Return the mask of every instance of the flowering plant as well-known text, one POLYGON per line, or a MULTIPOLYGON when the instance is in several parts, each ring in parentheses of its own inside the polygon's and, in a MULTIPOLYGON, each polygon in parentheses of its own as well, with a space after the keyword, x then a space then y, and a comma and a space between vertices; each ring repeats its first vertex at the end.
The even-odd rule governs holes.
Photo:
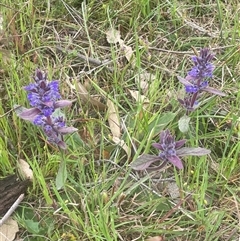
POLYGON ((227 95, 219 90, 209 87, 209 81, 213 76, 214 65, 210 62, 213 60, 214 56, 210 51, 210 49, 206 48, 200 50, 200 55, 198 56, 194 56, 193 55, 192 60, 194 64, 193 68, 190 70, 185 78, 178 76, 178 80, 185 86, 186 96, 182 99, 178 99, 178 100, 183 107, 187 109, 187 111, 192 111, 196 108, 198 103, 197 99, 203 91, 204 91, 217 95, 223 96, 227 95))
POLYGON ((160 152, 158 156, 154 155, 144 154, 139 157, 134 161, 131 163, 131 167, 135 170, 158 170, 164 167, 167 163, 171 163, 179 169, 183 169, 182 159, 181 161, 180 157, 185 156, 201 156, 206 155, 210 153, 210 150, 204 148, 196 147, 198 148, 193 148, 183 147, 186 141, 185 139, 179 140, 180 141, 175 141, 175 137, 171 134, 169 130, 165 130, 160 133, 160 139, 159 143, 153 143, 152 146, 160 150, 160 152))
MULTIPOLYGON (((185 139, 177 141, 175 141, 175 137, 171 134, 169 130, 165 130, 160 133, 160 139, 159 143, 153 143, 152 146, 160 150, 159 156, 147 154, 143 154, 131 163, 131 167, 135 170, 158 170, 164 167, 168 163, 172 164, 179 169, 183 169, 183 164, 181 158, 183 156, 187 156, 191 155, 196 156, 201 156, 209 154, 210 150, 203 148, 197 147, 193 148, 189 147, 183 147, 186 141, 185 139)), ((215 94, 216 95, 225 96, 225 93, 222 92, 209 86, 209 81, 213 76, 214 65, 212 63, 214 56, 208 48, 200 49, 200 54, 191 58, 194 64, 193 68, 190 70, 185 78, 178 76, 179 81, 185 86, 186 96, 182 99, 177 99, 180 103, 187 111, 187 113, 196 109, 198 105, 197 99, 201 95, 203 91, 215 94)), ((185 116, 184 116, 179 119, 179 129, 183 132, 188 131, 188 123, 191 119, 185 116)))
POLYGON ((42 127, 43 130, 49 142, 56 144, 59 148, 63 149, 67 148, 66 144, 63 139, 63 135, 75 132, 77 129, 73 127, 67 127, 65 122, 62 116, 55 116, 54 113, 56 109, 71 105, 72 102, 67 100, 60 100, 61 96, 59 92, 59 81, 55 80, 48 82, 46 73, 45 73, 39 69, 37 69, 33 78, 35 82, 28 85, 23 88, 29 93, 27 97, 32 108, 28 109, 25 109, 17 115, 22 119, 30 121, 35 125, 42 127))

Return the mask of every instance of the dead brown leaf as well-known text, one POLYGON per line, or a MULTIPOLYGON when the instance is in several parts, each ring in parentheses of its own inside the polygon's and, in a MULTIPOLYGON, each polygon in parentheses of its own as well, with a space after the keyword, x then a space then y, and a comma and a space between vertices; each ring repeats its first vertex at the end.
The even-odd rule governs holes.
POLYGON ((135 78, 135 83, 140 86, 140 87, 143 91, 145 94, 149 88, 149 83, 151 83, 156 78, 154 74, 150 73, 145 70, 141 70, 143 71, 138 75, 135 78))
POLYGON ((18 164, 18 170, 20 174, 24 179, 28 179, 32 181, 34 177, 33 176, 33 172, 30 167, 28 163, 24 160, 23 159, 19 159, 18 164))
MULTIPOLYGON (((134 58, 132 47, 125 44, 124 40, 121 39, 121 36, 120 31, 111 28, 106 32, 106 36, 108 43, 112 43, 114 44, 119 43, 120 47, 124 54, 129 63, 133 56, 134 58)), ((133 60, 132 65, 135 65, 135 63, 133 60)))
POLYGON ((163 237, 159 236, 155 236, 153 237, 149 238, 145 241, 164 241, 163 237))
POLYGON ((0 241, 11 241, 15 239, 16 234, 19 230, 17 222, 10 217, 7 221, 7 222, 3 224, 0 228, 0 241))
POLYGON ((106 33, 107 42, 109 43, 113 43, 114 44, 118 43, 121 39, 120 31, 116 30, 112 28, 110 28, 106 33))
POLYGON ((150 101, 149 100, 146 96, 142 95, 141 95, 139 91, 131 90, 129 88, 128 92, 129 91, 131 95, 136 101, 137 102, 142 102, 144 108, 145 108, 149 105, 150 101))
POLYGON ((108 111, 108 118, 109 126, 113 136, 114 137, 120 138, 121 134, 120 126, 120 122, 117 109, 113 102, 112 101, 108 99, 107 101, 108 111))
MULTIPOLYGON (((120 47, 122 51, 123 51, 125 56, 128 61, 129 63, 131 59, 135 57, 134 56, 133 52, 132 47, 125 44, 124 41, 125 40, 120 39, 119 42, 120 47)), ((132 67, 136 66, 135 65, 135 61, 132 61, 132 67)))

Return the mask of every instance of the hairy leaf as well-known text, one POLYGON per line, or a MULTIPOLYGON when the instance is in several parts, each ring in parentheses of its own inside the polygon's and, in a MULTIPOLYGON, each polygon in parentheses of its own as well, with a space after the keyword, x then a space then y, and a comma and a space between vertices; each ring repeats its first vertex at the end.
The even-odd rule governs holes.
POLYGON ((136 160, 131 163, 131 168, 135 170, 143 170, 147 169, 150 165, 156 161, 160 160, 160 158, 154 155, 146 154, 142 154, 144 155, 139 156, 136 160))
POLYGON ((193 86, 193 84, 184 78, 183 78, 179 76, 177 76, 177 77, 180 82, 186 86, 193 86))
POLYGON ((186 156, 190 155, 195 156, 201 156, 206 155, 211 153, 212 152, 208 149, 199 147, 195 148, 192 148, 184 147, 176 151, 177 155, 180 156, 186 156))
POLYGON ((32 121, 42 112, 39 109, 34 107, 35 108, 25 109, 27 108, 22 108, 20 113, 19 108, 17 114, 20 118, 21 118, 25 120, 32 121))
POLYGON ((221 96, 226 96, 226 94, 221 91, 210 87, 206 87, 205 89, 204 87, 204 91, 206 91, 213 94, 221 96))
POLYGON ((180 169, 183 169, 183 165, 181 159, 177 156, 171 156, 167 158, 169 162, 173 164, 175 166, 180 169))

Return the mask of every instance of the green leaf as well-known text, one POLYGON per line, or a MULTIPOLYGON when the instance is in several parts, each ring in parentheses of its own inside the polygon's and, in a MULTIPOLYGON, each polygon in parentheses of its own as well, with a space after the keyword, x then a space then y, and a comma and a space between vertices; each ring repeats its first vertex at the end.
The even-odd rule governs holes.
POLYGON ((75 132, 71 134, 71 138, 67 138, 65 141, 68 146, 71 150, 75 150, 77 148, 84 148, 86 147, 86 143, 81 139, 81 137, 78 132, 75 132))
POLYGON ((179 119, 178 124, 179 129, 182 133, 186 133, 189 129, 189 127, 190 117, 185 115, 183 116, 179 119))
POLYGON ((36 222, 32 220, 26 219, 25 221, 24 219, 25 227, 28 231, 29 232, 35 234, 39 234, 40 231, 39 226, 39 222, 36 222))
POLYGON ((156 118, 149 124, 148 129, 149 133, 152 132, 154 137, 155 136, 158 135, 170 122, 175 118, 176 114, 177 113, 168 112, 161 115, 160 115, 156 118))
POLYGON ((65 185, 67 178, 67 171, 66 164, 65 160, 62 160, 60 164, 60 165, 56 178, 56 186, 57 190, 59 190, 65 185))

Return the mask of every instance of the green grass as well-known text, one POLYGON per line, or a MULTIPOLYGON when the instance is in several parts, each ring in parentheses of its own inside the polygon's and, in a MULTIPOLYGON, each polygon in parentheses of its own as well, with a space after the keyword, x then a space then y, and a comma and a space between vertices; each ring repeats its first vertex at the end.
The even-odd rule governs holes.
POLYGON ((0 153, 1 161, 0 176, 4 177, 17 172, 17 163, 19 158, 26 160, 33 171, 34 180, 24 200, 14 215, 20 227, 19 237, 25 240, 125 240, 146 240, 151 237, 160 236, 166 240, 203 240, 207 241, 224 240, 237 240, 239 236, 239 172, 240 168, 239 159, 239 81, 240 59, 238 43, 240 31, 238 1, 230 0, 226 5, 219 1, 209 1, 135 0, 79 1, 75 0, 47 1, 23 1, 3 0, 0 4, 0 13, 3 18, 3 30, 0 30, 0 153), (13 109, 15 105, 29 106, 23 86, 31 83, 31 77, 37 67, 47 71, 50 79, 59 79, 63 98, 73 100, 73 105, 69 108, 65 108, 64 112, 69 124, 79 129, 78 133, 67 137, 68 151, 64 154, 68 176, 64 188, 57 190, 55 180, 61 160, 61 155, 57 148, 47 143, 44 135, 39 128, 18 118, 13 109), (182 85, 177 81, 176 75, 184 76, 191 67, 190 55, 194 55, 192 47, 198 50, 206 46, 211 47, 216 56, 214 61, 216 68, 210 85, 227 93, 227 97, 213 97, 206 94, 206 100, 197 111, 192 113, 189 132, 182 134, 178 128, 178 120, 185 113, 175 98, 181 95, 182 85), (158 154, 150 145, 157 141, 159 132, 167 127, 178 139, 187 138, 187 146, 201 146, 211 150, 211 154, 206 157, 194 157, 184 158, 184 171, 175 170, 172 166, 154 176, 131 171, 129 163, 143 153, 158 154), (132 151, 128 157, 122 147, 114 143, 108 120, 109 111, 106 103, 109 98, 117 109, 121 125, 121 138, 132 151), (105 34, 110 27, 119 30, 124 43, 133 50, 132 60, 128 61, 118 43, 109 44, 105 34), (84 86, 90 95, 106 106, 105 110, 85 99, 77 87, 78 81, 84 86), (169 189, 170 179, 174 180, 179 190, 179 198, 174 200, 169 189), (138 91, 150 101, 146 107, 139 97, 136 101, 132 96, 129 90, 138 91), (143 74, 152 74, 146 92, 141 87, 143 74), (96 65, 87 60, 90 57, 103 63, 96 65), (78 53, 84 55, 86 59, 79 58, 78 53), (61 47, 65 51, 60 51, 57 47, 61 47), (180 208, 174 208, 180 203, 180 208))

